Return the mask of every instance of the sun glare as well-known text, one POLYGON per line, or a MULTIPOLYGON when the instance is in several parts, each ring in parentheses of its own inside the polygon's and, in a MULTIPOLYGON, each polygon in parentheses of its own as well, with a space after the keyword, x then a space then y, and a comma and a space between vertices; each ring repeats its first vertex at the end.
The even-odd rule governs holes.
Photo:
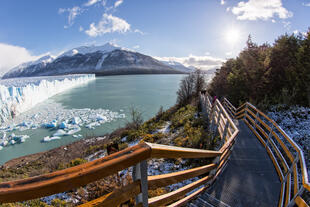
POLYGON ((236 44, 240 37, 240 33, 237 29, 233 28, 232 28, 228 30, 227 31, 225 35, 225 36, 227 43, 231 44, 232 45, 236 44))

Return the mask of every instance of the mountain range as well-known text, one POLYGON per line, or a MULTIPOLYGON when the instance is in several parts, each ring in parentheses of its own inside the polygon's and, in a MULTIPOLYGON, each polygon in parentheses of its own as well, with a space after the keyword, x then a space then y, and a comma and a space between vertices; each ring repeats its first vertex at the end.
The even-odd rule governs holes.
POLYGON ((160 61, 152 57, 140 53, 116 46, 110 43, 100 46, 83 46, 66 51, 59 56, 55 58, 49 55, 42 57, 35 61, 24 63, 10 70, 2 77, 3 79, 21 77, 44 76, 59 75, 89 73, 99 75, 143 74, 173 74, 188 73, 193 71, 196 69, 187 67, 177 62, 170 62, 160 61))

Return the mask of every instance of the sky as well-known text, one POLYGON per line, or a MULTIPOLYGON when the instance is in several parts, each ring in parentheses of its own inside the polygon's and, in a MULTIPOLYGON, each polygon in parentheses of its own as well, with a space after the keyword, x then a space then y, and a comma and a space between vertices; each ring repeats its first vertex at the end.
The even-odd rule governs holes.
POLYGON ((64 0, 29 0, 25 1, 15 0, 1 0, 0 5, 0 75, 21 63, 35 60, 44 55, 57 56, 69 49, 84 45, 102 45, 108 42, 163 60, 171 60, 180 62, 187 66, 191 65, 203 69, 211 69, 219 66, 227 59, 236 56, 244 48, 248 35, 251 34, 253 41, 260 44, 265 42, 272 43, 279 36, 286 33, 290 34, 305 33, 310 26, 310 0, 245 0, 241 1, 233 0, 64 0))

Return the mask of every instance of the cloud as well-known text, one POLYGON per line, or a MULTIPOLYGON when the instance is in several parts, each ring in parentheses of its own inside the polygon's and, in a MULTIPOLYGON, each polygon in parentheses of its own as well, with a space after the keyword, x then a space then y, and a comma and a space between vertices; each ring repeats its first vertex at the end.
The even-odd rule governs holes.
POLYGON ((303 7, 304 6, 310 7, 310 2, 308 3, 302 3, 303 7))
POLYGON ((92 37, 102 36, 103 35, 107 33, 111 33, 115 32, 124 33, 128 31, 130 31, 130 24, 128 24, 125 20, 118 17, 114 16, 113 15, 104 13, 101 20, 96 24, 95 23, 91 23, 89 29, 85 31, 86 34, 92 37))
POLYGON ((91 6, 97 3, 98 2, 102 1, 100 0, 89 0, 83 5, 86 6, 91 6))
POLYGON ((139 49, 141 47, 139 45, 135 45, 134 47, 133 45, 133 49, 139 49))
POLYGON ((73 25, 74 23, 75 18, 83 12, 84 10, 82 9, 78 6, 73 6, 75 7, 64 9, 66 8, 60 8, 58 11, 59 14, 64 14, 62 13, 68 12, 68 25, 64 27, 65 29, 73 25))
POLYGON ((81 32, 85 29, 81 26, 79 28, 80 33, 81 32))
POLYGON ((14 67, 22 63, 35 60, 39 58, 39 56, 33 56, 26 48, 12 45, 7 44, 3 43, 0 43, 0 76, 1 76, 8 71, 14 67))
POLYGON ((223 5, 225 4, 225 0, 221 0, 220 4, 221 2, 221 5, 223 5))
POLYGON ((186 57, 153 57, 161 61, 175 61, 181 63, 186 66, 189 67, 189 66, 193 66, 199 69, 206 70, 213 69, 221 67, 222 63, 226 61, 225 60, 220 58, 213 57, 208 55, 206 56, 198 56, 190 55, 186 57))
POLYGON ((140 35, 145 35, 145 33, 138 29, 135 29, 134 32, 137 33, 142 34, 140 35))
POLYGON ((116 8, 122 4, 123 2, 123 0, 117 0, 114 4, 114 8, 116 8))
POLYGON ((266 20, 271 19, 277 16, 282 19, 286 19, 292 17, 293 13, 284 8, 281 0, 249 0, 246 2, 243 1, 239 2, 237 6, 232 8, 232 13, 237 16, 238 21, 239 20, 259 20, 257 19, 266 20))

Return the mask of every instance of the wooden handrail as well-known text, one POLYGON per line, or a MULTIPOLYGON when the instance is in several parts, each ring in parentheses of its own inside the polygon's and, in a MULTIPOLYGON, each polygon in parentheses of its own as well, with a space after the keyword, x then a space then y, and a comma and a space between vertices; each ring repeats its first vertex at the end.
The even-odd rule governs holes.
POLYGON ((182 171, 178 172, 170 173, 161 175, 149 176, 148 179, 148 185, 149 189, 155 189, 157 188, 166 186, 186 180, 190 178, 196 177, 200 175, 204 174, 211 171, 211 170, 215 169, 217 165, 212 163, 212 164, 207 165, 200 167, 195 168, 182 171))
POLYGON ((151 152, 149 145, 143 143, 105 157, 74 167, 30 178, 15 181, 5 182, 0 184, 0 203, 9 202, 24 201, 70 190, 74 188, 82 186, 115 173, 121 170, 129 167, 143 160, 150 158, 151 152))
POLYGON ((166 204, 170 203, 176 200, 177 200, 183 196, 187 193, 202 185, 206 183, 211 179, 212 179, 212 176, 207 176, 187 185, 180 188, 176 190, 166 194, 160 196, 154 197, 149 199, 149 206, 152 207, 162 206, 166 204))
POLYGON ((109 193, 106 195, 86 203, 78 206, 81 207, 106 207, 117 206, 127 201, 128 199, 133 197, 137 195, 141 192, 141 184, 140 180, 138 180, 134 182, 130 184, 129 184, 122 188, 114 190, 113 192, 109 193))
POLYGON ((151 158, 213 158, 218 156, 222 154, 220 153, 222 152, 209 150, 205 150, 190 148, 178 147, 165 145, 149 143, 145 142, 151 149, 151 158))

